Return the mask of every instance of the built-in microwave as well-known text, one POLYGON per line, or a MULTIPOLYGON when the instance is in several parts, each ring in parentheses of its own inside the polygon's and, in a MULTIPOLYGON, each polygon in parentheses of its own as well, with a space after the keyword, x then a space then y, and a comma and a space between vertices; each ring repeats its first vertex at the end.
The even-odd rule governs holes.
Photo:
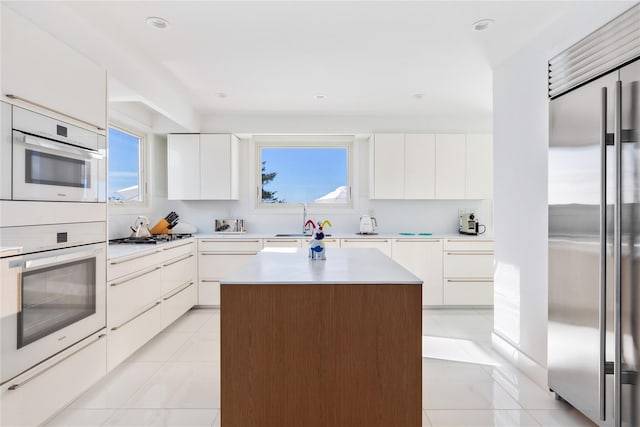
POLYGON ((11 186, 3 186, 1 198, 7 200, 43 201, 92 202, 106 202, 106 143, 104 135, 82 128, 15 106, 3 105, 3 122, 6 122, 7 108, 11 108, 11 136, 1 138, 2 152, 11 154, 2 158, 1 179, 5 182, 11 182, 11 186))

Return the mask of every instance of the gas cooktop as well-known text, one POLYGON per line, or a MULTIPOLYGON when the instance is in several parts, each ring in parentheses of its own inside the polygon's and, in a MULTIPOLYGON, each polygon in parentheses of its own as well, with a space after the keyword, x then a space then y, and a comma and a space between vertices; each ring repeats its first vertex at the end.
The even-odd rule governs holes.
POLYGON ((192 234, 186 233, 175 233, 173 234, 165 234, 153 235, 149 237, 128 237, 110 240, 110 244, 154 244, 168 242, 187 238, 192 237, 192 234))

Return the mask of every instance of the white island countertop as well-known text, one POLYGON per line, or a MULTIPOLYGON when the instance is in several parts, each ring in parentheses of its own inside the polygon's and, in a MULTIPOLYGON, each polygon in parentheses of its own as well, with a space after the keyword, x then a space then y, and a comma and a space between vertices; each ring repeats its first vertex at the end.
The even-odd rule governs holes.
POLYGON ((327 248, 326 260, 309 260, 307 248, 270 248, 264 250, 230 274, 220 280, 221 285, 255 284, 260 285, 285 284, 411 284, 421 285, 423 281, 375 248, 327 248))

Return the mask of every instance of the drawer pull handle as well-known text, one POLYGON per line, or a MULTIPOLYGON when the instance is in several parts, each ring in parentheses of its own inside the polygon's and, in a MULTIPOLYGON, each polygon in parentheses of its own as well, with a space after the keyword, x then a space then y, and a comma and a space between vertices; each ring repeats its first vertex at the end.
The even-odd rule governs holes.
POLYGON ((449 252, 445 253, 448 255, 465 256, 471 255, 478 256, 482 256, 493 255, 493 252, 481 251, 477 251, 475 252, 449 252))
POLYGON ((152 253, 147 253, 137 256, 125 259, 125 260, 118 261, 114 261, 110 262, 110 265, 116 265, 131 261, 148 256, 163 252, 162 251, 162 249, 158 249, 160 250, 153 251, 152 253))
POLYGON ((207 256, 216 255, 256 255, 256 252, 240 252, 236 251, 236 252, 231 251, 227 251, 221 252, 223 251, 219 252, 201 252, 198 254, 207 256))
MULTIPOLYGON (((296 243, 299 241, 295 239, 282 239, 272 240, 268 239, 264 241, 268 243, 276 243, 280 242, 291 243, 296 243)), ((302 238, 301 240, 303 240, 302 238)))
POLYGON ((146 309, 130 319, 119 325, 111 328, 111 331, 115 331, 121 328, 139 317, 158 306, 161 302, 162 301, 157 301, 154 305, 146 309))
POLYGON ((163 267, 167 267, 192 257, 194 256, 194 254, 190 254, 186 256, 175 260, 165 264, 163 264, 163 267))
POLYGON ((494 241, 492 240, 483 239, 463 240, 456 240, 448 239, 447 242, 454 243, 454 242, 473 243, 477 242, 490 243, 494 241))
POLYGON ((59 364, 68 359, 79 352, 92 345, 106 336, 106 334, 100 334, 96 339, 90 342, 63 358, 58 361, 45 369, 30 377, 24 381, 20 383, 14 384, 9 387, 8 390, 15 390, 26 384, 59 364))
POLYGON ((192 285, 195 283, 192 281, 190 281, 184 286, 183 287, 172 294, 168 296, 163 298, 163 301, 166 301, 170 299, 187 289, 192 285))
POLYGON ((466 283, 470 282, 477 283, 491 283, 495 281, 492 279, 447 279, 447 282, 452 283, 466 283))
POLYGON ((420 242, 437 243, 441 243, 441 240, 439 239, 397 239, 394 241, 399 242, 420 242))
POLYGON ((203 279, 199 281, 202 281, 200 282, 207 283, 216 283, 220 281, 218 280, 211 280, 207 279, 203 279))
POLYGON ((161 268, 162 267, 158 266, 151 269, 131 277, 119 282, 115 282, 110 284, 111 287, 115 287, 124 284, 133 280, 161 269, 161 268))
POLYGON ((211 240, 201 240, 201 242, 206 243, 222 243, 220 242, 229 243, 260 243, 260 241, 258 240, 239 240, 235 239, 221 238, 223 239, 211 240))
POLYGON ((373 242, 374 243, 386 243, 389 241, 386 239, 374 239, 358 240, 344 239, 344 242, 357 243, 373 242))
POLYGON ((105 129, 92 123, 75 117, 43 105, 27 99, 13 94, 6 94, 6 97, 12 99, 21 101, 47 110, 54 113, 74 120, 97 129, 99 131, 105 131, 105 129))
POLYGON ((189 242, 173 246, 163 249, 165 251, 170 251, 170 250, 185 246, 190 245, 195 243, 192 241, 189 242))

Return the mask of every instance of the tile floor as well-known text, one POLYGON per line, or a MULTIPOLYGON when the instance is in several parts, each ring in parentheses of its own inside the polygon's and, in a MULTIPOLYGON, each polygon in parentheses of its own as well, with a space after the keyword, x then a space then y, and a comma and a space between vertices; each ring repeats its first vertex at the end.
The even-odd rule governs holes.
MULTIPOLYGON (((220 365, 219 314, 218 309, 194 309, 178 320, 46 424, 51 426, 220 426, 219 404, 220 400, 220 365)), ((594 426, 587 419, 564 403, 556 401, 551 393, 541 388, 498 356, 490 347, 493 314, 492 310, 424 310, 423 318, 423 426, 506 426, 594 426)))

